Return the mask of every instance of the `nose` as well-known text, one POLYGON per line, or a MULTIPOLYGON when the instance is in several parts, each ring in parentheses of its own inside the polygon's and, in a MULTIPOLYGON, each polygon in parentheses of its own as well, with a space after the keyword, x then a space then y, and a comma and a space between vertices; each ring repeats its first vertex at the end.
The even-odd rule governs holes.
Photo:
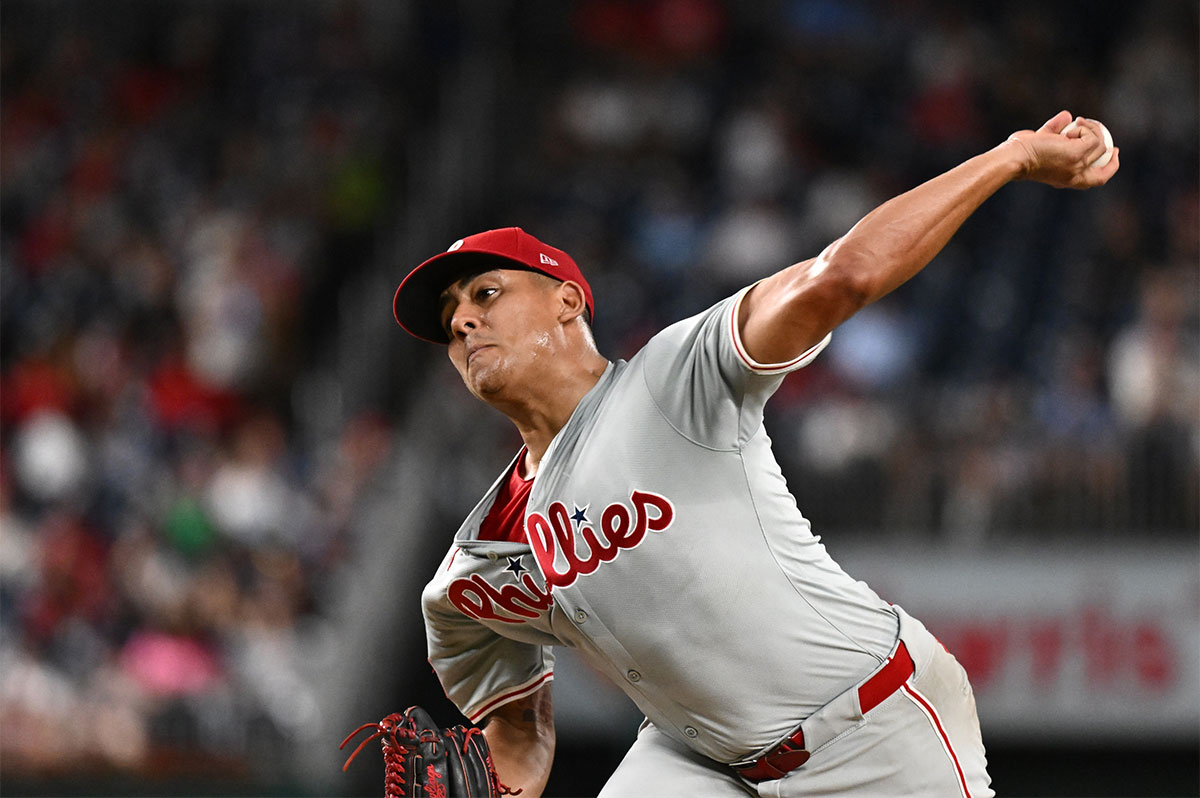
POLYGON ((478 309, 468 302, 464 302, 457 305, 451 317, 449 326, 451 337, 464 337, 470 332, 478 328, 479 324, 478 309))

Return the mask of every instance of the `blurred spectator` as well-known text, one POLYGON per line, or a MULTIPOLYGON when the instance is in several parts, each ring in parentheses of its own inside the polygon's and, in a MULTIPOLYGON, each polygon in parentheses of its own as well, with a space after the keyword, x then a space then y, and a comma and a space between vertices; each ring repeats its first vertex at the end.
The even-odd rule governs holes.
POLYGON ((0 328, 0 659, 0 750, 6 779, 126 772, 155 778, 237 776, 261 783, 285 770, 296 743, 314 733, 312 687, 298 673, 309 644, 298 630, 322 612, 316 589, 345 557, 354 504, 389 452, 387 420, 319 419, 335 440, 302 438, 290 418, 291 387, 324 353, 296 346, 304 304, 320 304, 323 324, 336 323, 336 295, 344 278, 367 265, 369 248, 343 249, 330 277, 323 275, 326 241, 372 235, 393 200, 379 144, 396 133, 397 118, 378 99, 404 86, 378 82, 401 58, 377 42, 399 19, 384 8, 306 3, 280 15, 249 4, 15 3, 4 6, 2 111, 0 115, 0 285, 4 290, 0 328), (336 476, 316 467, 318 444, 337 453, 336 476))
POLYGON ((1127 467, 1130 478, 1131 524, 1137 528, 1155 530, 1195 526, 1198 500, 1195 489, 1200 473, 1196 465, 1200 458, 1200 365, 1196 354, 1200 350, 1195 301, 1200 292, 1196 268, 1180 268, 1148 273, 1143 280, 1135 317, 1116 337, 1111 348, 1109 372, 1113 404, 1129 440, 1127 467))

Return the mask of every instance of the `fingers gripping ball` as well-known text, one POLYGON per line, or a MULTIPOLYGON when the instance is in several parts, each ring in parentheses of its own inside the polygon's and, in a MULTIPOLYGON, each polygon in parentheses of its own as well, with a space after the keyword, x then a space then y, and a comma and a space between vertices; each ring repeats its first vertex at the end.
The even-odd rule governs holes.
POLYGON ((422 708, 413 706, 401 714, 393 713, 377 723, 367 723, 348 735, 339 748, 343 748, 363 730, 372 730, 371 734, 360 742, 343 767, 343 772, 363 748, 374 739, 381 739, 385 766, 385 798, 415 797, 424 798, 494 798, 505 795, 518 795, 520 790, 511 790, 500 783, 493 764, 489 746, 481 730, 475 727, 459 726, 439 728, 422 708))
MULTIPOLYGON (((1106 165, 1110 160, 1113 154, 1114 148, 1114 143, 1111 134, 1107 128, 1097 120, 1089 120, 1096 124, 1100 129, 1105 147, 1105 151, 1096 159, 1090 165, 1090 167, 1100 168, 1106 165)), ((1061 132, 1062 135, 1068 135, 1078 127, 1078 121, 1071 121, 1061 132)))

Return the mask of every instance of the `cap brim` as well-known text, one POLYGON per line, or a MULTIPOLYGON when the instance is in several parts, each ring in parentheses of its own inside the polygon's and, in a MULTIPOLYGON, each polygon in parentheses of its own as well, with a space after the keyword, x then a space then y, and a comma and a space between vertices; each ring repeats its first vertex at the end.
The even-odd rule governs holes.
POLYGON ((415 337, 432 343, 449 344, 449 339, 442 325, 438 300, 446 288, 468 273, 485 271, 496 268, 530 270, 526 264, 497 254, 482 252, 457 250, 438 254, 422 263, 406 276, 397 289, 393 302, 394 317, 402 328, 415 337))

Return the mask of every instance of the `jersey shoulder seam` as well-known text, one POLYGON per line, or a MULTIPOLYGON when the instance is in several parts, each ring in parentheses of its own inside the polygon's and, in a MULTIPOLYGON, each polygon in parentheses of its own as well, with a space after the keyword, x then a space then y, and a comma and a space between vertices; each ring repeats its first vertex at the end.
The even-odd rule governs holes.
MULTIPOLYGON (((719 447, 706 444, 697 440, 680 429, 659 404, 649 383, 645 368, 645 362, 638 364, 640 376, 648 396, 657 413, 673 431, 683 439, 696 446, 713 452, 732 453, 740 452, 742 448, 741 442, 732 447, 719 447)), ((741 414, 739 401, 739 419, 741 414)))

